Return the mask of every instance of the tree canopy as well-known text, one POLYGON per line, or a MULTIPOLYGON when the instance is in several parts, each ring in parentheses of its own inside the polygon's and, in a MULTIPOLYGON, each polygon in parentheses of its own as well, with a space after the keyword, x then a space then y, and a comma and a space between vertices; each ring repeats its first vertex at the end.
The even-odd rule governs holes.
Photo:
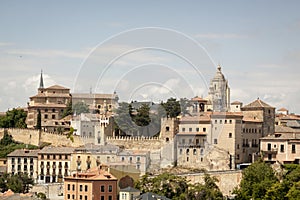
POLYGON ((89 113, 89 109, 88 105, 83 102, 78 102, 72 106, 72 112, 75 113, 77 114, 75 115, 80 115, 82 113, 89 113))
POLYGON ((234 191, 235 194, 237 194, 237 199, 256 199, 271 200, 294 199, 300 199, 300 165, 296 164, 289 164, 283 165, 283 175, 276 178, 274 171, 270 165, 260 161, 254 163, 247 168, 243 172, 243 177, 239 188, 234 191))
POLYGON ((181 109, 180 102, 175 99, 177 98, 169 98, 166 102, 162 102, 161 104, 165 110, 166 112, 166 116, 171 118, 175 118, 176 117, 181 113, 181 109))
POLYGON ((234 192, 237 194, 238 199, 246 199, 244 200, 253 199, 261 199, 261 197, 265 196, 266 193, 268 189, 270 189, 272 185, 278 181, 271 166, 261 161, 259 161, 252 164, 243 171, 243 176, 242 180, 240 184, 240 188, 234 192))
POLYGON ((208 199, 218 199, 222 200, 223 196, 220 190, 216 184, 217 180, 215 177, 211 177, 207 174, 204 175, 204 184, 197 183, 195 184, 189 184, 186 178, 169 173, 167 172, 154 177, 150 177, 149 175, 145 175, 139 180, 141 181, 136 182, 135 187, 139 189, 143 193, 148 192, 152 192, 161 195, 165 196, 168 198, 176 200, 186 200, 193 199, 197 200, 208 199))
POLYGON ((34 183, 33 179, 28 176, 28 174, 23 173, 17 174, 13 174, 15 175, 4 173, 0 178, 0 188, 1 192, 4 192, 10 189, 14 192, 17 193, 28 193, 30 188, 31 188, 34 183))
POLYGON ((0 118, 0 127, 3 128, 25 128, 27 127, 26 123, 26 119, 27 115, 25 111, 22 109, 18 109, 14 108, 14 109, 7 111, 5 116, 1 117, 0 118))

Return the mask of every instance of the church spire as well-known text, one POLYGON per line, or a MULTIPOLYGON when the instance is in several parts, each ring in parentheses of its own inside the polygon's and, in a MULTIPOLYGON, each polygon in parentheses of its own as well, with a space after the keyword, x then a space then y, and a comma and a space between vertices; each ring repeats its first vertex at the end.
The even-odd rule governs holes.
POLYGON ((41 69, 41 73, 40 80, 39 89, 43 89, 44 87, 43 78, 43 74, 42 76, 43 71, 41 69))

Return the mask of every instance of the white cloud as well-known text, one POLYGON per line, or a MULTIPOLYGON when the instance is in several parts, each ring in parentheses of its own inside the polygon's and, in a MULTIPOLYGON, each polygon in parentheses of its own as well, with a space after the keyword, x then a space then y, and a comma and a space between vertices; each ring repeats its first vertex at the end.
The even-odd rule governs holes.
POLYGON ((13 46, 15 44, 11 43, 5 42, 0 42, 0 47, 2 47, 13 46))
MULTIPOLYGON (((34 91, 38 88, 40 79, 40 75, 37 75, 30 77, 26 79, 23 85, 23 88, 27 91, 34 91)), ((56 84, 55 80, 52 79, 49 75, 45 74, 43 74, 43 79, 45 87, 46 86, 50 86, 56 84)))

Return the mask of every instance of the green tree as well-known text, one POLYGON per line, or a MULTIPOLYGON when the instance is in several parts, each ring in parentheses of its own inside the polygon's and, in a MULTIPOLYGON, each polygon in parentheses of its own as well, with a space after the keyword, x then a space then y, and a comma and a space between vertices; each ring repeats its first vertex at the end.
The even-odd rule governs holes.
POLYGON ((240 184, 240 188, 235 190, 234 193, 237 194, 237 198, 242 200, 243 199, 247 200, 254 199, 260 199, 265 196, 266 192, 271 188, 273 184, 278 182, 278 181, 271 166, 261 161, 258 161, 252 164, 243 171, 243 177, 240 184))
POLYGON ((152 192, 161 195, 165 196, 172 199, 180 199, 184 198, 187 193, 188 188, 188 184, 185 178, 177 176, 173 174, 169 173, 164 173, 154 177, 147 176, 149 175, 144 175, 137 183, 136 181, 135 187, 139 189, 142 193, 148 192, 152 192))
POLYGON ((0 145, 5 146, 9 145, 10 144, 14 143, 14 141, 11 135, 9 135, 7 130, 5 128, 4 133, 4 134, 1 140, 0 141, 0 145))
POLYGON ((62 114, 62 118, 67 117, 65 116, 73 115, 72 103, 73 102, 69 101, 66 107, 66 110, 65 108, 62 114))
POLYGON ((120 132, 120 135, 131 135, 137 131, 137 127, 133 122, 133 118, 132 120, 133 114, 132 108, 129 103, 123 102, 121 102, 115 112, 116 114, 114 118, 114 121, 115 131, 120 132))
POLYGON ((25 128, 27 127, 26 123, 26 119, 27 115, 25 111, 22 109, 15 109, 14 107, 14 109, 7 111, 5 116, 1 117, 0 120, 0 127, 5 128, 25 128))
POLYGON ((205 174, 204 179, 204 184, 197 183, 189 186, 188 195, 187 194, 187 199, 201 200, 203 199, 207 200, 210 199, 214 199, 218 200, 218 199, 222 200, 223 198, 222 192, 221 192, 219 188, 215 183, 219 181, 214 177, 211 177, 207 174, 205 174))
POLYGON ((36 129, 41 130, 42 126, 41 125, 41 113, 40 109, 38 109, 37 120, 36 129))
POLYGON ((179 101, 178 101, 174 98, 170 98, 166 101, 168 102, 163 103, 163 101, 161 104, 165 110, 166 112, 166 116, 171 118, 175 118, 176 117, 181 113, 181 109, 179 101))
POLYGON ((73 143, 74 141, 74 136, 73 138, 74 129, 75 128, 71 127, 69 133, 68 131, 67 138, 70 139, 73 143))
POLYGON ((89 113, 89 109, 88 105, 83 102, 77 102, 77 103, 73 105, 73 108, 72 106, 73 113, 76 113, 76 115, 80 115, 82 113, 89 113))
POLYGON ((295 183, 294 183, 290 190, 288 192, 286 196, 289 200, 299 200, 300 198, 300 181, 295 183))
POLYGON ((147 136, 150 136, 148 124, 149 125, 151 121, 149 110, 150 112, 150 108, 149 105, 145 104, 141 104, 143 105, 138 109, 137 110, 137 114, 131 118, 133 118, 133 120, 138 127, 140 135, 145 135, 145 131, 147 136))

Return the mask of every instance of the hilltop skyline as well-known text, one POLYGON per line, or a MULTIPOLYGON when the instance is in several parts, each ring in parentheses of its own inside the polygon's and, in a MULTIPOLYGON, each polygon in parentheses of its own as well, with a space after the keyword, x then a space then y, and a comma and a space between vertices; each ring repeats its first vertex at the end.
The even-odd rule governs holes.
POLYGON ((298 64, 300 52, 298 36, 300 32, 300 15, 297 9, 300 4, 296 1, 262 1, 242 2, 238 1, 224 2, 214 1, 210 2, 196 1, 187 2, 171 1, 142 3, 138 1, 110 3, 92 1, 88 4, 78 1, 66 1, 58 3, 31 1, 24 2, 10 1, 2 1, 0 8, 0 20, 3 30, 0 34, 0 60, 1 82, 0 111, 19 106, 25 106, 31 96, 37 92, 41 68, 43 70, 45 87, 57 84, 69 87, 73 91, 98 92, 111 93, 116 91, 121 100, 165 100, 170 96, 181 97, 206 96, 209 80, 214 76, 217 65, 220 64, 231 89, 231 101, 239 100, 246 104, 258 98, 277 108, 285 107, 291 112, 300 113, 300 105, 296 105, 300 99, 298 86, 300 82, 297 76, 299 72, 298 64), (132 52, 113 63, 105 75, 100 76, 109 61, 127 50, 132 52), (197 64, 198 73, 182 59, 181 54, 197 64), (152 44, 156 49, 142 49, 138 51, 131 51, 145 44, 152 44), (170 50, 182 51, 180 56, 171 55, 170 50), (201 47, 196 50, 191 41, 196 41, 201 47), (168 47, 168 51, 158 51, 159 47, 168 47), (137 34, 144 37, 136 37, 138 29, 145 32, 137 34), (152 34, 153 29, 144 27, 155 27, 156 32, 152 34))

